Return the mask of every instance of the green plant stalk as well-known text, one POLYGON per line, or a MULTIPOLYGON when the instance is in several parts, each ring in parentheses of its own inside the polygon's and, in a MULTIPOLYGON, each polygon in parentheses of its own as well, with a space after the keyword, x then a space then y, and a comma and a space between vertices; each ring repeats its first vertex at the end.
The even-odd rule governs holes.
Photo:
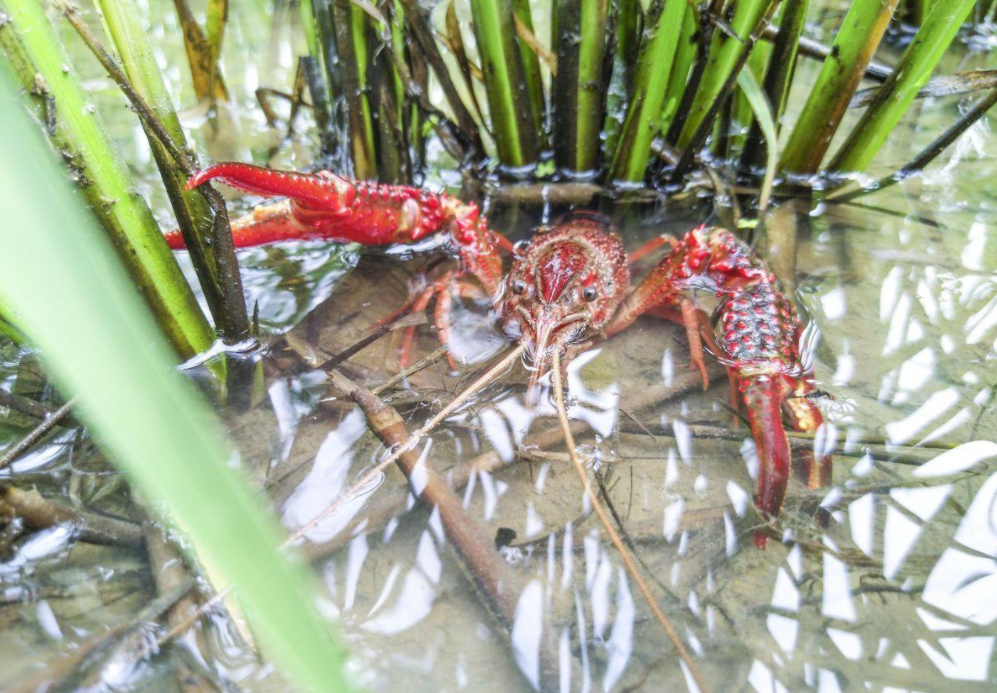
POLYGON ((226 85, 221 73, 217 60, 212 60, 213 52, 206 36, 194 17, 187 0, 174 0, 174 5, 180 22, 194 89, 198 100, 209 100, 212 104, 216 101, 227 101, 229 97, 226 85))
POLYGON ((818 170, 855 90, 859 83, 881 40, 899 0, 856 0, 851 5, 833 42, 831 52, 826 59, 782 152, 779 166, 782 173, 811 174, 818 170))
POLYGON ((367 16, 364 10, 348 0, 333 0, 333 12, 339 61, 335 68, 341 75, 343 86, 343 96, 347 113, 349 146, 354 176, 359 179, 374 179, 378 177, 377 155, 371 103, 367 93, 367 75, 369 61, 367 16))
POLYGON ((310 55, 321 62, 324 62, 323 52, 320 47, 319 42, 319 35, 316 23, 315 12, 312 0, 299 0, 298 6, 300 20, 305 37, 307 50, 310 55))
POLYGON ((660 131, 662 107, 683 25, 684 15, 689 10, 687 0, 666 0, 656 16, 648 16, 646 22, 651 31, 646 36, 638 61, 634 82, 633 96, 626 113, 623 129, 617 145, 610 171, 610 177, 614 180, 636 182, 644 180, 653 137, 660 131))
POLYGON ((552 101, 553 123, 552 134, 556 164, 559 169, 578 174, 592 174, 598 168, 601 148, 597 146, 605 119, 605 108, 607 88, 606 61, 606 44, 608 5, 606 0, 557 0, 558 28, 556 47, 558 71, 553 80, 553 97, 552 101))
POLYGON ((736 66, 743 60, 743 54, 752 34, 774 0, 744 0, 736 3, 731 28, 738 38, 731 37, 719 30, 714 33, 712 46, 702 79, 685 122, 677 140, 677 146, 682 149, 687 148, 708 113, 713 108, 713 103, 724 88, 736 66))
POLYGON ((526 80, 516 41, 511 0, 470 0, 475 32, 488 99, 491 128, 494 137, 499 162, 505 166, 520 168, 535 163, 538 155, 537 126, 533 119, 526 80))
MULTIPOLYGON (((216 242, 215 218, 202 192, 185 190, 186 174, 152 133, 147 132, 148 140, 179 225, 190 253, 191 260, 217 328, 227 342, 234 343, 246 338, 249 333, 249 322, 236 258, 230 237, 223 243, 216 242)), ((189 146, 158 64, 136 0, 97 0, 106 32, 116 48, 127 76, 135 92, 146 101, 173 141, 186 152, 196 166, 197 158, 189 146)))
MULTIPOLYGON (((750 102, 746 91, 742 87, 732 97, 731 128, 726 155, 733 157, 742 152, 747 141, 751 128, 756 124, 755 117, 755 110, 750 102)), ((751 80, 760 85, 764 80, 770 67, 770 59, 774 45, 767 42, 759 42, 751 52, 744 70, 751 72, 751 80)))
MULTIPOLYGON (((42 122, 51 121, 54 144, 70 161, 79 186, 101 221, 111 243, 117 251, 163 332, 182 361, 208 349, 214 340, 214 335, 147 205, 134 191, 135 184, 120 158, 99 116, 91 107, 89 97, 47 18, 41 5, 35 0, 1 0, 0 11, 14 18, 0 25, 0 41, 10 67, 16 72, 25 91, 40 90, 42 122)), ((65 229, 68 236, 72 230, 71 225, 65 229)))
POLYGON ((640 0, 617 0, 615 6, 616 16, 616 57, 622 69, 623 88, 627 94, 631 91, 639 53, 643 23, 643 11, 640 0))
MULTIPOLYGON (((221 50, 228 18, 229 4, 228 0, 209 0, 206 13, 205 33, 209 51, 210 61, 213 66, 220 65, 221 50)), ((212 82, 219 73, 218 69, 214 69, 209 72, 209 78, 212 82)), ((214 84, 210 84, 210 90, 214 92, 214 84)))
POLYGON ((695 9, 691 8, 684 12, 680 34, 673 61, 671 74, 667 85, 661 119, 661 132, 667 133, 671 127, 683 96, 697 52, 696 36, 697 32, 697 19, 695 9))
MULTIPOLYGON (((773 45, 770 66, 765 78, 764 91, 774 112, 776 132, 781 131, 781 121, 787 104, 798 55, 799 42, 805 23, 809 0, 796 0, 788 3, 784 6, 779 35, 773 45)), ((745 171, 760 167, 767 156, 760 126, 757 119, 752 126, 742 156, 741 168, 745 171)))
POLYGON ((885 142, 920 90, 928 81, 935 68, 971 11, 975 0, 951 0, 931 4, 930 9, 913 40, 905 51, 889 80, 881 87, 874 102, 869 106, 834 157, 829 167, 833 171, 864 171, 885 142))
MULTIPOLYGON (((546 138, 544 133, 545 113, 545 101, 539 59, 537 55, 529 45, 524 41, 517 34, 515 40, 518 47, 534 125, 537 129, 537 140, 543 142, 546 138)), ((514 16, 522 25, 532 33, 534 32, 530 0, 512 0, 514 16)))
POLYGON ((317 581, 296 561, 290 561, 278 551, 281 533, 258 498, 251 493, 242 474, 231 467, 232 452, 215 417, 194 390, 172 366, 172 356, 92 218, 68 186, 55 159, 20 108, 6 70, 0 67, 0 114, 7 136, 0 172, 5 211, 20 223, 0 225, 0 294, 41 351, 46 368, 63 394, 78 396, 78 410, 110 457, 128 476, 161 517, 168 508, 171 520, 190 538, 200 560, 233 586, 265 648, 305 690, 344 691, 349 685, 343 672, 344 651, 317 607, 317 581))

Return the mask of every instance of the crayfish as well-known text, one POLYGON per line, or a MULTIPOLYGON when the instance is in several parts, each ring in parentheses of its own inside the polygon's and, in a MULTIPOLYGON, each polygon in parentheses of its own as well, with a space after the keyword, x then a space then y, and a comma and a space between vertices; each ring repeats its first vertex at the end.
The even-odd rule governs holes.
MULTIPOLYGON (((460 268, 444 273, 410 301, 405 309, 422 312, 436 298, 434 320, 440 341, 446 346, 450 338, 453 298, 490 296, 502 331, 519 345, 377 465, 382 470, 525 354, 534 364, 529 392, 548 368, 569 453, 598 514, 599 507, 573 445, 562 394, 563 365, 595 341, 622 331, 643 315, 655 315, 684 323, 694 364, 708 380, 702 354, 704 344, 727 366, 732 386, 732 407, 744 404, 759 457, 757 507, 765 518, 779 515, 790 475, 791 453, 783 417, 795 430, 816 432, 824 420, 810 395, 817 390, 801 357, 802 326, 794 307, 761 257, 726 228, 699 226, 677 240, 657 239, 628 257, 621 237, 606 218, 590 213, 572 213, 553 226, 540 228, 529 243, 516 247, 490 228, 475 204, 413 188, 352 181, 325 171, 315 175, 274 171, 244 164, 224 163, 207 168, 191 179, 188 188, 216 179, 241 190, 267 196, 287 196, 287 200, 263 207, 232 224, 236 247, 281 240, 319 238, 334 241, 378 245, 415 242, 442 231, 460 259, 460 268), (646 277, 631 289, 630 262, 668 244, 671 249, 646 277), (717 330, 692 300, 693 290, 706 291, 719 299, 717 330), (503 275, 501 251, 513 253, 512 269, 503 275)), ((804 478, 812 489, 830 482, 831 456, 814 452, 804 459, 804 478)), ((627 552, 607 520, 607 531, 627 562, 627 552)), ((755 531, 755 544, 764 549, 768 534, 755 531)), ((167 237, 172 248, 183 247, 176 231, 167 237)), ((409 334, 403 349, 403 364, 412 341, 409 334)))

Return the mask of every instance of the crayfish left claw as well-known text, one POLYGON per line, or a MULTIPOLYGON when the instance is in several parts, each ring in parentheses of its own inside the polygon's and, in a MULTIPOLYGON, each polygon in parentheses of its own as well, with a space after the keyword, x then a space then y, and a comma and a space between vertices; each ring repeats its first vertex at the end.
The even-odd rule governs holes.
MULTIPOLYGON (((782 397, 780 377, 763 375, 744 378, 741 383, 742 400, 746 408, 759 459, 758 480, 758 491, 756 505, 766 519, 778 516, 784 500, 788 483, 791 460, 790 445, 783 425, 781 403, 782 397)), ((765 548, 768 536, 760 530, 754 533, 755 545, 761 549, 765 548)))

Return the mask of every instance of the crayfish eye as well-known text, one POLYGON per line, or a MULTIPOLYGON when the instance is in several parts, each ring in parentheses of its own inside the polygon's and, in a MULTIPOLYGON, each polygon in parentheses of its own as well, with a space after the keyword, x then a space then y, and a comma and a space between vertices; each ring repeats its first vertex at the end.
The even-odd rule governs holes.
POLYGON ((582 297, 586 302, 590 302, 594 301, 597 297, 597 292, 595 287, 585 287, 582 293, 582 297))
POLYGON ((517 279, 512 282, 511 289, 517 295, 523 294, 526 288, 525 281, 521 279, 517 279))

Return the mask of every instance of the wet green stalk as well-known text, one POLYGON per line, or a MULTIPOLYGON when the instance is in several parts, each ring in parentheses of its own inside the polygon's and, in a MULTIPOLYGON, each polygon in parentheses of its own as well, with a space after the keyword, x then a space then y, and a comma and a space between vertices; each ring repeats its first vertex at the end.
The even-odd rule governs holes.
POLYGON ((333 16, 339 61, 335 68, 341 75, 343 87, 343 97, 347 112, 349 146, 354 176, 360 179, 374 179, 378 177, 378 171, 372 108, 367 93, 367 81, 369 58, 367 16, 363 9, 346 0, 333 0, 333 16))
POLYGON ((689 11, 687 0, 665 0, 663 6, 659 6, 659 13, 646 19, 649 31, 639 57, 632 96, 610 171, 610 177, 615 180, 635 182, 643 180, 646 172, 652 140, 659 131, 662 108, 684 20, 684 14, 689 11))
POLYGON ((553 122, 552 133, 556 165, 562 170, 577 174, 592 174, 598 169, 601 150, 598 144, 605 117, 605 100, 607 91, 606 52, 608 5, 607 0, 557 0, 558 28, 556 47, 558 71, 553 80, 553 96, 552 100, 553 122))
POLYGON ((883 86, 828 167, 835 171, 864 171, 882 146, 922 87, 928 82, 933 71, 971 11, 975 0, 951 0, 933 3, 914 39, 905 51, 891 77, 883 86))
MULTIPOLYGON (((229 5, 228 0, 209 0, 207 8, 205 33, 209 52, 209 58, 212 66, 218 66, 227 22, 229 5)), ((214 80, 219 73, 219 69, 211 69, 208 74, 211 83, 209 89, 213 93, 215 89, 214 80)))
MULTIPOLYGON (((731 98, 731 119, 728 145, 726 149, 726 155, 732 157, 738 155, 744 148, 751 128, 757 124, 754 117, 754 111, 743 91, 739 89, 731 98)), ((767 75, 773 48, 772 44, 765 42, 760 42, 750 53, 745 69, 751 73, 753 81, 761 84, 767 75)))
POLYGON ((475 32, 488 99, 492 133, 494 137, 499 162, 508 167, 519 168, 535 163, 538 154, 537 127, 530 102, 527 83, 516 38, 511 0, 470 0, 475 32))
POLYGON ((642 6, 639 0, 618 0, 615 5, 616 17, 616 51, 617 59, 622 68, 624 89, 627 93, 631 91, 639 54, 644 19, 642 6))
POLYGON ((780 161, 780 171, 788 173, 809 174, 817 171, 845 112, 849 102, 880 42, 899 0, 856 0, 850 7, 836 36, 829 54, 788 139, 780 161))
MULTIPOLYGON (((234 343, 246 338, 250 332, 242 288, 230 232, 226 229, 217 230, 215 216, 202 193, 184 190, 188 173, 173 158, 155 135, 147 130, 146 134, 186 243, 207 303, 217 326, 227 342, 234 343)), ((174 143, 182 148, 195 166, 198 162, 188 144, 157 62, 138 7, 135 0, 97 0, 102 13, 105 29, 117 49, 127 76, 135 92, 145 100, 174 143)))
MULTIPOLYGON (((546 113, 543 84, 541 77, 539 58, 532 48, 523 40, 519 36, 517 31, 516 41, 522 65, 534 125, 537 129, 537 137, 540 142, 545 142, 544 124, 546 120, 546 113)), ((519 23, 530 32, 534 33, 530 0, 512 0, 513 5, 514 21, 519 23)))
POLYGON ((726 85, 731 83, 730 78, 737 65, 743 65, 745 51, 749 50, 750 37, 775 0, 743 0, 736 4, 730 28, 736 34, 736 38, 718 30, 714 33, 712 46, 702 79, 685 122, 677 140, 677 146, 683 149, 688 147, 726 85))
MULTIPOLYGON (((765 76, 764 91, 773 110, 777 132, 780 131, 781 121, 788 99, 797 60, 799 42, 805 22, 810 0, 795 0, 784 5, 779 34, 773 45, 769 70, 765 76)), ((742 156, 741 170, 750 170, 761 166, 766 157, 766 144, 763 140, 761 129, 757 120, 752 126, 742 156)))
POLYGON ((683 15, 682 26, 672 65, 671 75, 666 90, 663 109, 660 121, 661 132, 667 133, 671 128, 683 97, 690 77, 690 72, 696 59, 698 48, 696 37, 697 31, 697 16, 694 8, 688 8, 683 15))
POLYGON ((98 115, 90 105, 91 101, 45 14, 42 6, 34 0, 1 0, 0 10, 7 18, 16 17, 16 21, 0 22, 0 41, 7 63, 35 102, 42 121, 51 125, 49 133, 54 144, 69 162, 72 175, 101 221, 112 245, 118 253, 161 328, 181 359, 186 359, 208 348, 214 340, 214 336, 144 200, 135 193, 135 183, 120 158, 98 115))
MULTIPOLYGON (((173 0, 181 26, 195 93, 199 100, 220 101, 228 101, 229 95, 219 65, 207 38, 195 19, 187 0, 173 0)), ((217 33, 218 45, 220 49, 221 33, 217 33)))

